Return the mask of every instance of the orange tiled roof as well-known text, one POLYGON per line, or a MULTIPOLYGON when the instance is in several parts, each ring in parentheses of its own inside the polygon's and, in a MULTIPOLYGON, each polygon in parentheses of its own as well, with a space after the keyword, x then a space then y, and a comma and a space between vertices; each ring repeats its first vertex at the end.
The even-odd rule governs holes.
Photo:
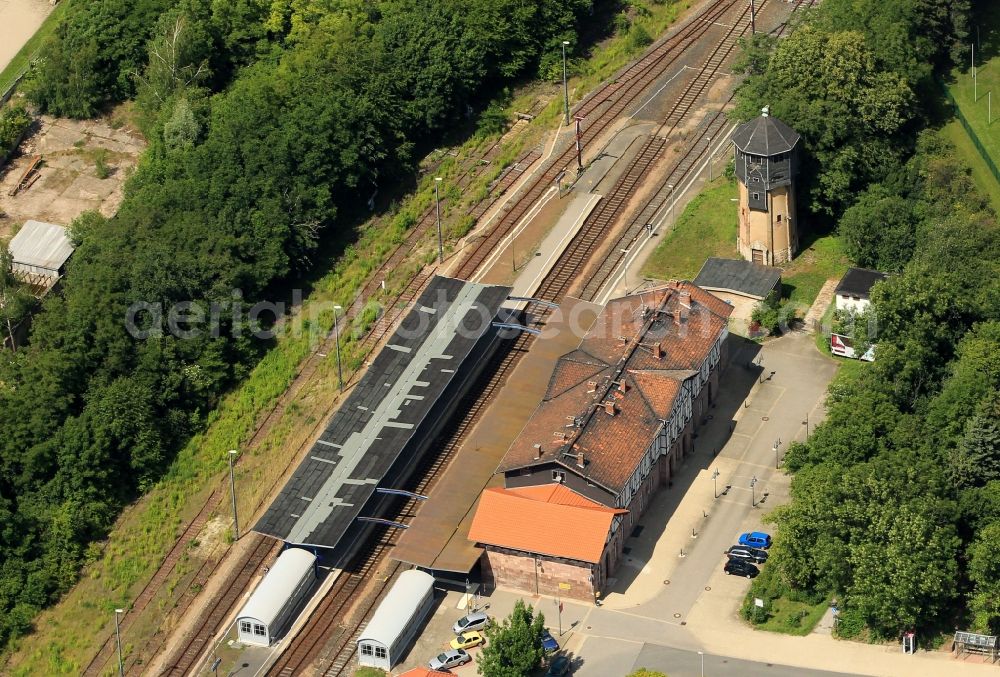
POLYGON ((487 488, 482 494, 469 533, 469 539, 479 543, 592 563, 600 562, 614 516, 628 511, 608 508, 562 487, 546 494, 539 486, 526 489, 487 488))
POLYGON ((643 293, 614 300, 608 304, 578 348, 562 357, 554 370, 545 396, 497 469, 502 472, 543 463, 558 463, 615 494, 626 484, 672 408, 684 380, 696 376, 725 327, 732 307, 689 282, 675 282, 643 293), (614 402, 614 415, 607 415, 607 405, 614 402), (584 468, 578 467, 579 454, 583 454, 584 468))
POLYGON ((429 668, 418 667, 401 674, 400 677, 436 677, 451 674, 428 669, 429 668))

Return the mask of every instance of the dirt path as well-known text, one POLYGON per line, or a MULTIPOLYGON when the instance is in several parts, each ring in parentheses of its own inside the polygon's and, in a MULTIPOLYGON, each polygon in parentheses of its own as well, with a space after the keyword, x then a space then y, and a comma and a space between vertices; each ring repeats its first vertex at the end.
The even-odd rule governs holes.
POLYGON ((53 9, 53 5, 47 0, 0 0, 0 70, 4 69, 23 46, 35 33, 48 15, 53 9))

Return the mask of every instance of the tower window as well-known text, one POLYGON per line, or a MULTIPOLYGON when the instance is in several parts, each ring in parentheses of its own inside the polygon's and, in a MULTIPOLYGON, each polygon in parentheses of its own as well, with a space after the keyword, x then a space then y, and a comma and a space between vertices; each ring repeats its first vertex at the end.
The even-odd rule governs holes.
POLYGON ((760 200, 760 193, 756 192, 755 192, 753 193, 752 194, 752 199, 755 200, 760 200))
POLYGON ((565 482, 565 472, 561 471, 552 471, 552 479, 554 482, 563 483, 565 482))
POLYGON ((779 214, 777 216, 777 222, 780 223, 782 222, 782 216, 783 215, 779 214))

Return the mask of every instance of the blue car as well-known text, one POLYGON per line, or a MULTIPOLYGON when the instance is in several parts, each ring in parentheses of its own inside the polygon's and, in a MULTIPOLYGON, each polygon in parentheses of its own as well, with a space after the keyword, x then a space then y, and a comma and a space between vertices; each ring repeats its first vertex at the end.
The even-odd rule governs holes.
POLYGON ((558 643, 547 629, 542 632, 541 643, 542 647, 545 652, 553 652, 559 649, 558 643))
POLYGON ((748 532, 740 535, 738 541, 739 545, 757 548, 767 549, 771 547, 772 543, 771 537, 769 534, 761 532, 748 532))

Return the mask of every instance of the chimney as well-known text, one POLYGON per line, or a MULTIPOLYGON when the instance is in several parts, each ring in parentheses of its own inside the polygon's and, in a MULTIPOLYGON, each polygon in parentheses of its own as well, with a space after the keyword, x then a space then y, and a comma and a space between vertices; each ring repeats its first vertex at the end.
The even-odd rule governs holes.
POLYGON ((541 453, 541 444, 537 443, 533 445, 534 449, 534 460, 539 460, 541 453))
POLYGON ((587 393, 592 393, 596 391, 598 383, 595 381, 589 381, 588 384, 588 388, 587 393))
POLYGON ((664 353, 661 342, 656 342, 653 347, 653 355, 656 359, 660 360, 664 357, 664 353))
POLYGON ((613 416, 616 414, 615 402, 613 400, 605 401, 603 405, 605 410, 608 415, 613 416))
POLYGON ((585 468, 585 459, 584 452, 577 452, 577 458, 576 465, 580 468, 585 468))
POLYGON ((677 316, 678 323, 686 322, 690 313, 691 305, 691 297, 690 292, 686 290, 682 290, 679 295, 679 306, 677 316))

